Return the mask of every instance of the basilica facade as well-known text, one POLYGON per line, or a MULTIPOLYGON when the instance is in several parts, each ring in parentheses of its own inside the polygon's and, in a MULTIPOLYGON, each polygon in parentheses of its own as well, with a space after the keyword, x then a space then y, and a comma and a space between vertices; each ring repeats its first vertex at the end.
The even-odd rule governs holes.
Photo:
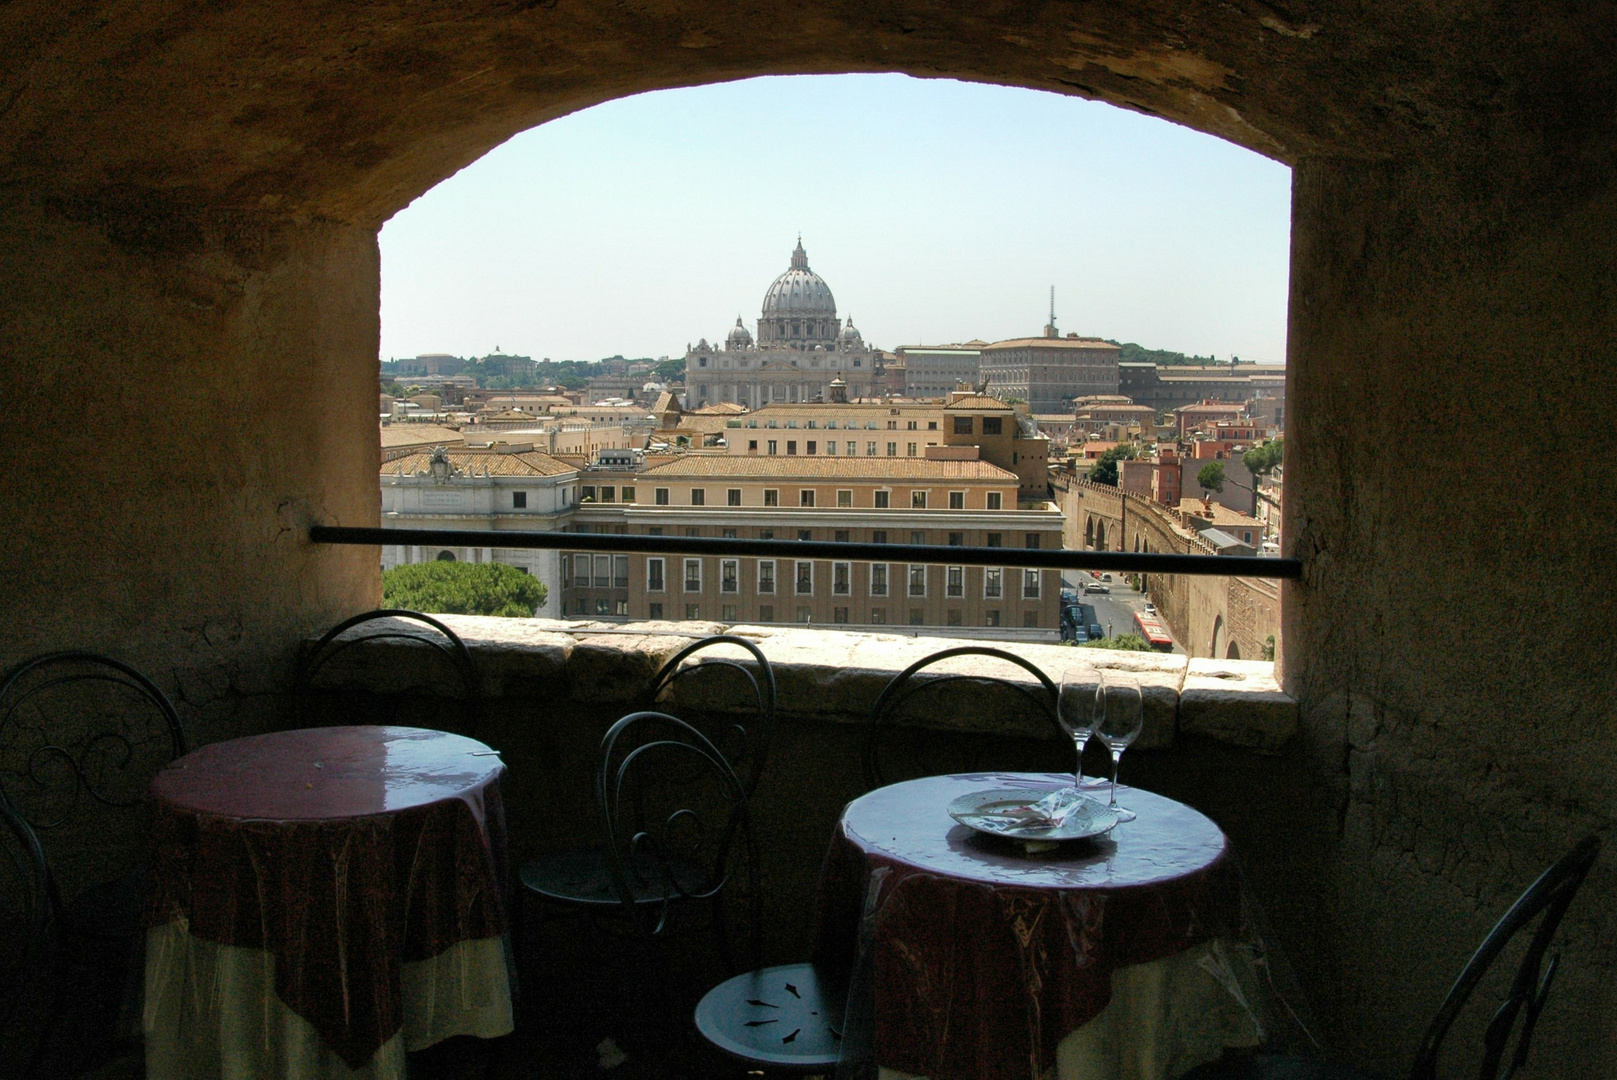
POLYGON ((810 269, 800 238, 787 269, 772 282, 764 297, 755 340, 739 317, 721 347, 704 339, 686 351, 686 409, 727 402, 754 409, 770 402, 831 401, 831 381, 840 377, 851 399, 882 394, 881 351, 865 343, 851 319, 838 319, 833 295, 824 280, 810 269))

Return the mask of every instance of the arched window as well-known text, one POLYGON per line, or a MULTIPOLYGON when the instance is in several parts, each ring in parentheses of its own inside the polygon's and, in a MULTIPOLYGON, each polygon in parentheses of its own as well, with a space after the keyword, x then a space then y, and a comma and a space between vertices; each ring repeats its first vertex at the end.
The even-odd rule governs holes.
POLYGON ((441 550, 436 557, 436 561, 448 561, 450 562, 457 561, 454 553, 448 550, 441 550))

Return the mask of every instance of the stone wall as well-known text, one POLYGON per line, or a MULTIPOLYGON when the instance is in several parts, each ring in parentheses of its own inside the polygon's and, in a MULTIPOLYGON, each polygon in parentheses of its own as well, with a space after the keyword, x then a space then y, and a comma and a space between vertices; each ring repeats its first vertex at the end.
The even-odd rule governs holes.
MULTIPOLYGON (((861 70, 990 81, 1106 100, 1223 137, 1293 165, 1286 537, 1306 576, 1283 587, 1283 672, 1301 712, 1299 735, 1274 763, 1208 752, 1162 782, 1220 803, 1289 914, 1332 1041, 1359 1066, 1400 1073, 1446 982, 1511 895, 1582 832, 1611 829, 1617 804, 1616 523, 1600 481, 1617 466, 1617 305, 1617 50, 1606 5, 1543 8, 1373 0, 1358 8, 1180 3, 985 5, 949 0, 903 7, 674 0, 660 5, 470 3, 454 7, 130 3, 112 16, 39 0, 13 0, 0 41, 0 341, 0 391, 15 420, 0 431, 0 457, 15 479, 1 660, 73 643, 122 653, 159 674, 204 740, 283 721, 270 705, 302 635, 377 600, 376 551, 309 548, 300 530, 311 518, 363 525, 376 519, 377 227, 419 194, 522 129, 608 99, 655 89, 751 76, 861 70), (1579 465, 1502 495, 1493 436, 1526 418, 1578 448, 1579 465), (284 386, 298 387, 305 407, 285 409, 284 386)), ((1617 1072, 1617 859, 1607 854, 1567 923, 1569 949, 1536 1049, 1547 1076, 1617 1072)))

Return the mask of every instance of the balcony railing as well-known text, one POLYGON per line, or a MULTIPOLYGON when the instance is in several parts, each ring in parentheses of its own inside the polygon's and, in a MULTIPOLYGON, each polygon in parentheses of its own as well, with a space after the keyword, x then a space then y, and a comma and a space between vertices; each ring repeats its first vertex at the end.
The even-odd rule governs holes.
POLYGON ((1302 561, 1292 558, 1031 549, 1020 548, 683 537, 557 532, 364 527, 317 525, 309 528, 311 542, 348 545, 434 545, 682 555, 760 556, 780 558, 887 562, 895 559, 915 563, 1140 573, 1297 579, 1302 577, 1302 561))

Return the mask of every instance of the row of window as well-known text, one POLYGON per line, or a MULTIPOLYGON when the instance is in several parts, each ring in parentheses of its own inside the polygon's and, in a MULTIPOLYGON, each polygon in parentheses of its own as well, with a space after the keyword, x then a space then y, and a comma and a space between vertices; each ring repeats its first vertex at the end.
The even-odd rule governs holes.
MULTIPOLYGON (((925 546, 930 542, 927 530, 909 530, 908 543, 914 546, 925 546)), ((1003 547, 1004 534, 1000 532, 986 532, 982 546, 993 548, 1003 547)), ((1028 550, 1039 550, 1041 546, 1041 534, 1036 532, 1024 533, 1024 547, 1028 550)), ((890 543, 889 530, 870 530, 869 543, 883 545, 890 543)), ((852 529, 836 529, 832 531, 832 543, 852 543, 852 529)), ((951 530, 947 535, 947 545, 954 547, 965 546, 965 532, 951 530)), ((756 538, 762 540, 777 540, 776 531, 773 527, 756 528, 756 538)), ((794 531, 797 541, 814 541, 815 529, 799 528, 794 531)), ((739 539, 739 527, 720 527, 720 539, 739 539)), ((699 538, 705 535, 702 526, 685 526, 683 532, 686 537, 699 538)), ((664 526, 648 526, 646 536, 665 536, 664 526)), ((627 525, 610 526, 613 535, 626 535, 627 525)), ((590 526, 574 526, 575 531, 588 533, 592 531, 590 526)), ((596 533, 607 534, 607 526, 594 527, 596 533)))
MULTIPOLYGON (((777 593, 779 569, 792 573, 791 591, 798 595, 814 595, 815 562, 811 560, 788 560, 754 559, 754 591, 762 596, 777 593)), ((626 556, 573 555, 573 585, 577 588, 627 588, 626 556), (622 578, 616 576, 617 566, 607 567, 613 572, 610 580, 602 574, 601 561, 623 559, 622 578)), ((868 594, 874 597, 890 595, 895 566, 906 595, 913 597, 928 596, 928 564, 901 564, 869 563, 868 568, 868 594)), ((683 592, 698 593, 704 590, 705 559, 694 557, 676 561, 682 562, 683 592)), ((646 561, 646 591, 655 593, 669 591, 666 558, 649 556, 646 561)), ((740 593, 742 559, 720 559, 718 585, 720 593, 740 593)), ((982 594, 987 600, 1005 597, 1006 569, 991 566, 983 569, 982 594)), ((831 594, 850 595, 852 590, 852 562, 831 562, 831 594)), ((944 597, 964 598, 966 575, 964 566, 945 566, 943 576, 944 597)), ((1037 570, 1023 570, 1021 594, 1024 599, 1040 598, 1042 573, 1037 570)))
MULTIPOLYGON (((913 488, 910 492, 910 509, 927 509, 929 501, 929 490, 913 488)), ((811 508, 816 506, 818 488, 800 488, 798 492, 797 506, 811 508)), ((966 491, 948 491, 947 496, 947 507, 952 510, 966 510, 966 491)), ((854 506, 853 489, 835 489, 836 508, 850 508, 854 506)), ((892 508, 891 490, 875 490, 872 495, 874 508, 892 508)), ((985 492, 985 510, 1003 510, 1003 492, 985 492)), ((764 507, 781 507, 781 490, 765 488, 762 495, 764 507)), ((743 506, 743 489, 729 488, 726 492, 726 506, 736 507, 743 506)), ((706 488, 691 488, 689 495, 689 506, 706 506, 706 488)), ((654 505, 666 506, 671 504, 671 488, 654 488, 654 505)), ((627 502, 632 498, 634 488, 624 488, 627 502)), ((609 493, 603 501, 612 502, 610 487, 601 489, 609 493)))
MULTIPOLYGON (((740 621, 740 604, 720 604, 719 619, 725 622, 740 621)), ((888 621, 888 608, 874 607, 869 610, 868 624, 886 625, 888 621)), ((702 619, 702 604, 686 602, 683 606, 683 619, 692 621, 702 619)), ((765 604, 758 607, 757 621, 766 623, 776 621, 775 605, 765 604)), ((832 623, 837 624, 851 623, 849 607, 837 606, 832 608, 832 623)), ((994 609, 984 612, 982 626, 999 627, 1003 625, 1000 610, 994 609)), ((652 620, 665 619, 665 605, 659 601, 648 604, 647 617, 652 620)), ((964 626, 963 612, 958 608, 945 612, 946 626, 964 626)), ((813 619, 813 607, 800 604, 796 609, 796 622, 811 623, 813 619)), ((908 609, 908 624, 916 626, 926 626, 924 609, 908 609)), ((1024 611, 1023 627, 1036 628, 1040 625, 1038 611, 1024 611)), ((590 604, 580 599, 576 604, 575 613, 581 615, 589 614, 590 604)), ((594 603, 595 614, 609 614, 607 601, 599 600, 594 603)), ((618 605, 626 609, 626 601, 618 605)))
MULTIPOLYGON (((799 422, 795 418, 782 421, 768 419, 761 426, 757 418, 745 421, 745 428, 756 429, 761 427, 765 429, 799 429, 799 422)), ((828 420, 821 425, 817 420, 807 420, 802 426, 810 431, 820 427, 826 430, 837 430, 840 426, 838 420, 828 420)), ((853 419, 841 423, 841 427, 846 430, 861 430, 861 424, 853 419)), ((878 421, 868 420, 863 425, 863 430, 880 430, 878 421)), ((899 430, 899 422, 895 420, 888 420, 885 425, 885 430, 899 430)), ((919 430, 918 421, 906 421, 905 430, 914 431, 919 430)), ((927 422, 926 430, 938 431, 938 422, 934 420, 927 422)), ((970 433, 969 426, 965 433, 970 433)), ((1000 423, 996 417, 995 424, 1000 423)), ((737 426, 742 426, 738 420, 737 426)))
MULTIPOLYGON (((860 453, 858 440, 846 440, 841 456, 857 457, 860 453)), ((773 439, 764 440, 766 456, 778 456, 780 452, 780 441, 773 439)), ((798 454, 798 442, 794 440, 785 440, 785 456, 794 456, 798 454)), ((817 440, 806 440, 805 453, 809 456, 817 456, 819 444, 817 440)), ((878 441, 867 441, 864 456, 871 457, 878 456, 878 441)), ((838 456, 838 444, 837 440, 828 440, 825 445, 826 456, 838 456)), ((919 443, 907 442, 905 456, 913 458, 919 456, 919 443)), ((886 457, 898 457, 898 442, 886 442, 886 457)), ((748 439, 748 454, 756 454, 759 450, 759 439, 748 439)), ((928 446, 937 445, 929 442, 928 446)))

